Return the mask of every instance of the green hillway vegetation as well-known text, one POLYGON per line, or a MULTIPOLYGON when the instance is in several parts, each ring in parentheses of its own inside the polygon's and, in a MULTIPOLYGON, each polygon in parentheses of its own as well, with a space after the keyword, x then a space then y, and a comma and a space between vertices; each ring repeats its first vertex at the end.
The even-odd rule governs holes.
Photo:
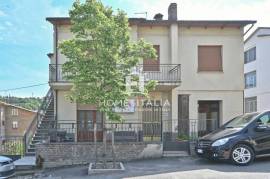
POLYGON ((40 105, 42 101, 42 98, 38 97, 23 97, 7 96, 0 96, 0 101, 8 103, 14 105, 22 107, 30 110, 35 110, 33 111, 37 110, 40 105))

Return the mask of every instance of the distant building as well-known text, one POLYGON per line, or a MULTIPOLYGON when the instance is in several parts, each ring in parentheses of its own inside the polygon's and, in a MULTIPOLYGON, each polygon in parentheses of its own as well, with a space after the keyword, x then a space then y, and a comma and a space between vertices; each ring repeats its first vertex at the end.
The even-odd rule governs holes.
POLYGON ((270 73, 269 69, 270 65, 270 57, 269 53, 270 49, 270 27, 259 27, 246 39, 244 47, 245 52, 244 57, 244 61, 245 93, 245 112, 261 111, 270 109, 270 85, 269 81, 270 73))
POLYGON ((6 139, 4 138, 13 137, 23 137, 29 126, 33 120, 37 112, 27 109, 0 101, 0 141, 6 139))

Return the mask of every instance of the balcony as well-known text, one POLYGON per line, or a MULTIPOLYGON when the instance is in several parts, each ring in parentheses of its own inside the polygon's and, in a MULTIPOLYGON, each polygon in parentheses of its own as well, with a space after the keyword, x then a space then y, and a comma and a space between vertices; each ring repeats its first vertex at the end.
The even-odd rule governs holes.
MULTIPOLYGON (((158 86, 156 87, 168 87, 173 88, 180 85, 181 80, 181 68, 180 64, 165 64, 153 65, 149 64, 145 65, 139 65, 133 69, 135 70, 133 71, 142 73, 146 82, 150 80, 154 80, 158 81, 158 86)), ((49 67, 49 82, 52 84, 57 84, 66 85, 70 82, 69 81, 65 79, 65 75, 62 71, 62 64, 58 64, 58 65, 54 64, 50 64, 49 67)))

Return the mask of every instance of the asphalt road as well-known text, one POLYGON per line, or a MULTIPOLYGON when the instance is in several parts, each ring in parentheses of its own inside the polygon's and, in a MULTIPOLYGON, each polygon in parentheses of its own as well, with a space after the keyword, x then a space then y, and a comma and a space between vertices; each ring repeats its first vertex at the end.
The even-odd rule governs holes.
POLYGON ((210 162, 206 160, 202 159, 188 157, 186 158, 167 158, 147 160, 143 160, 125 163, 124 164, 126 170, 123 172, 118 172, 106 174, 98 174, 91 176, 87 175, 88 166, 81 166, 69 168, 65 168, 50 170, 48 170, 39 175, 34 178, 68 179, 92 178, 96 179, 107 179, 130 178, 134 178, 139 179, 143 178, 152 179, 174 179, 178 178, 185 179, 229 179, 237 179, 241 178, 248 179, 270 179, 270 158, 261 159, 257 159, 253 164, 244 167, 236 166, 226 162, 210 162))

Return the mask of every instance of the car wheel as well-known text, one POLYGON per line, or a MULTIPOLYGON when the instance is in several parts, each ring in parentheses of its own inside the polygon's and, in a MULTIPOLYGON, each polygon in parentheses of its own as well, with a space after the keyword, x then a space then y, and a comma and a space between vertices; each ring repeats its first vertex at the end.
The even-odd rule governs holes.
POLYGON ((253 162, 255 156, 254 152, 249 146, 242 144, 238 144, 232 149, 231 156, 231 160, 234 164, 243 166, 248 165, 253 162))

